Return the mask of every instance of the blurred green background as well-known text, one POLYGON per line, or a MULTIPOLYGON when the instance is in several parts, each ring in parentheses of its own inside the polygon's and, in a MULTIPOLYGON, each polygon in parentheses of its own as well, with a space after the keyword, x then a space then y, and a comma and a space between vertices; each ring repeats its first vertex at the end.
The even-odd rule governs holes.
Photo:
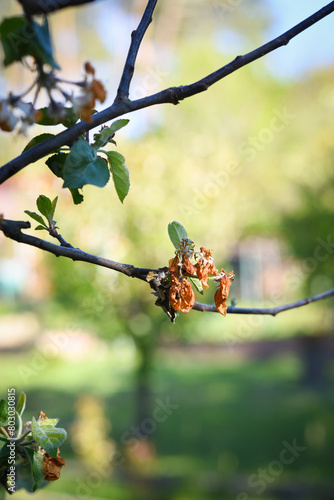
MULTIPOLYGON (((60 480, 34 495, 38 498, 173 499, 328 499, 334 497, 333 357, 334 353, 332 299, 271 317, 193 313, 180 315, 173 326, 156 306, 148 286, 105 269, 46 255, 0 236, 0 390, 5 396, 8 386, 27 392, 27 420, 42 410, 50 417, 57 417, 70 434, 62 453, 67 463, 60 480)), ((73 245, 88 252, 141 267, 163 267, 174 254, 166 226, 175 219, 183 224, 196 245, 213 249, 216 264, 237 274, 229 295, 241 306, 275 306, 333 288, 334 149, 333 144, 334 74, 331 37, 333 18, 324 20, 284 48, 236 72, 206 91, 179 104, 151 108, 129 115, 130 124, 117 135, 117 150, 125 156, 131 179, 131 191, 122 206, 111 184, 102 190, 88 185, 84 190, 85 202, 77 207, 40 160, 0 186, 0 211, 7 218, 26 220, 25 209, 34 210, 37 196, 59 197, 56 219, 62 236, 73 245)), ((293 3, 272 1, 206 1, 161 2, 141 48, 130 97, 139 98, 171 86, 191 83, 282 32, 326 3, 319 1, 293 3)), ((145 1, 101 2, 78 9, 65 10, 50 17, 56 53, 64 78, 80 79, 84 62, 90 60, 108 90, 108 105, 113 101, 133 28, 137 26, 145 1)), ((31 74, 18 65, 1 73, 1 93, 18 92, 29 85, 31 74)), ((30 138, 42 130, 37 128, 28 137, 1 134, 1 165, 20 153, 30 138)), ((0 3, 0 16, 19 14, 16 2, 0 3)), ((196 300, 213 303, 214 286, 196 300)), ((21 490, 15 498, 29 497, 21 490)))

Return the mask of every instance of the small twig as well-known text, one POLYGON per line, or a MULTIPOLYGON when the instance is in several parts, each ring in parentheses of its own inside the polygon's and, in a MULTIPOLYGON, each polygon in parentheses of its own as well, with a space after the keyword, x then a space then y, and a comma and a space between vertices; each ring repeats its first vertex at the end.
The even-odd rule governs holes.
POLYGON ((213 73, 190 85, 169 88, 152 95, 132 101, 119 100, 111 106, 100 112, 93 115, 91 122, 82 121, 57 135, 38 144, 7 163, 0 168, 0 185, 22 169, 65 145, 72 145, 78 137, 90 130, 122 115, 158 104, 169 103, 177 104, 179 101, 206 90, 212 85, 235 71, 274 50, 286 44, 293 38, 334 11, 334 0, 324 7, 280 36, 247 54, 236 58, 231 62, 213 73))
POLYGON ((60 242, 61 246, 67 247, 70 248, 74 248, 72 245, 65 241, 65 239, 58 233, 56 229, 51 229, 50 231, 49 229, 49 234, 53 237, 55 238, 60 242))
POLYGON ((115 101, 116 102, 124 100, 128 100, 129 94, 129 88, 134 72, 136 59, 140 45, 148 27, 152 21, 152 16, 158 0, 149 0, 137 29, 131 33, 131 42, 121 78, 115 101))
POLYGON ((132 265, 117 262, 91 254, 89 254, 77 248, 70 246, 60 246, 39 238, 23 233, 21 229, 26 229, 31 227, 29 222, 19 221, 13 221, 5 219, 1 220, 0 228, 3 232, 5 236, 15 241, 30 245, 53 254, 58 257, 59 256, 67 257, 75 261, 81 261, 94 264, 111 269, 131 277, 140 279, 145 281, 148 273, 155 270, 152 269, 138 268, 132 265))
MULTIPOLYGON (((22 233, 22 229, 26 229, 31 227, 29 222, 0 219, 0 228, 7 237, 13 240, 30 245, 51 253, 58 257, 59 256, 67 257, 75 261, 82 261, 108 268, 116 271, 131 277, 146 281, 148 273, 153 272, 157 273, 160 270, 145 268, 137 268, 132 265, 117 262, 104 258, 89 254, 66 243, 60 235, 57 235, 65 242, 67 246, 59 246, 39 238, 22 233)), ((323 293, 288 304, 280 306, 268 308, 242 308, 229 306, 227 310, 228 314, 267 315, 276 316, 278 313, 299 307, 334 296, 334 288, 323 293)), ((194 303, 193 310, 204 312, 218 312, 215 306, 196 302, 194 303)), ((156 290, 159 284, 155 285, 151 279, 150 286, 156 290)))
MULTIPOLYGON (((330 297, 334 296, 334 287, 332 289, 317 295, 294 302, 285 305, 267 308, 241 308, 229 306, 227 309, 228 314, 264 315, 268 315, 275 316, 280 313, 289 310, 304 306, 313 302, 319 301, 330 297)), ((215 306, 201 303, 195 302, 193 309, 202 312, 218 312, 215 306)))

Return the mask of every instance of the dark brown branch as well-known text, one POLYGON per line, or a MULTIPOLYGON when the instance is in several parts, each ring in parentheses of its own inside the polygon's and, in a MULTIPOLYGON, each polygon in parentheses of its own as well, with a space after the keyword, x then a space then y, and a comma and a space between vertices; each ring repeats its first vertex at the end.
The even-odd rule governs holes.
POLYGON ((25 167, 51 153, 56 149, 65 145, 71 145, 81 135, 91 129, 108 121, 123 115, 127 113, 159 104, 168 103, 176 104, 181 100, 206 90, 212 85, 233 72, 274 50, 281 46, 285 45, 293 38, 334 11, 334 0, 327 5, 297 25, 278 37, 264 45, 245 55, 239 56, 233 61, 202 79, 190 85, 169 88, 155 94, 133 101, 123 101, 117 102, 108 108, 94 115, 91 122, 87 122, 83 121, 53 137, 33 147, 24 153, 9 162, 0 168, 0 184, 4 182, 25 167))
POLYGON ((49 233, 52 237, 56 238, 60 243, 62 247, 63 246, 70 248, 73 248, 73 246, 67 242, 66 241, 62 236, 62 235, 59 234, 56 229, 51 229, 50 231, 49 229, 49 233))
MULTIPOLYGON (((134 278, 145 281, 149 272, 159 272, 159 270, 144 268, 138 268, 132 265, 117 262, 104 258, 89 254, 79 249, 68 246, 59 246, 42 239, 23 233, 21 229, 27 229, 31 227, 29 222, 0 219, 0 229, 6 237, 19 242, 30 245, 51 253, 58 257, 59 256, 67 257, 75 261, 82 261, 108 268, 134 278)), ((334 296, 334 288, 323 293, 285 305, 268 308, 241 308, 229 306, 227 310, 228 314, 267 315, 276 316, 278 313, 303 306, 308 304, 334 296)), ((194 302, 193 310, 204 312, 218 312, 215 306, 194 302)), ((159 289, 159 283, 154 284, 152 279, 149 285, 155 290, 159 289)))
POLYGON ((67 7, 76 6, 80 5, 94 1, 95 0, 33 0, 18 0, 22 6, 25 12, 28 16, 39 14, 48 14, 54 11, 67 7))
POLYGON ((152 16, 158 0, 149 0, 148 2, 141 20, 136 30, 131 33, 131 42, 129 50, 123 71, 116 97, 115 102, 124 100, 128 100, 130 84, 134 73, 136 59, 140 45, 148 27, 152 21, 152 16))
MULTIPOLYGON (((227 309, 227 313, 231 314, 264 315, 268 315, 275 316, 280 313, 289 310, 304 306, 314 302, 318 301, 334 296, 334 288, 320 294, 284 305, 275 307, 267 308, 241 308, 229 306, 227 309)), ((202 312, 218 312, 215 306, 195 302, 193 309, 202 312)))
POLYGON ((75 261, 81 261, 94 264, 111 269, 131 277, 140 279, 145 281, 148 273, 153 270, 149 269, 137 268, 131 265, 121 263, 87 253, 79 249, 67 246, 60 246, 34 236, 28 235, 22 232, 22 229, 30 228, 30 223, 22 221, 14 221, 2 219, 0 224, 0 228, 6 237, 7 237, 18 242, 30 245, 51 253, 58 257, 59 256, 67 257, 75 261))

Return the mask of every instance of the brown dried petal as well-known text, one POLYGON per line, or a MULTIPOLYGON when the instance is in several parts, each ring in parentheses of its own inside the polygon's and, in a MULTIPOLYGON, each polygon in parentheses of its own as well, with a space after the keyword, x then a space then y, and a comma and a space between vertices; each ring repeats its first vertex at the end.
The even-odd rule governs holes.
POLYGON ((203 288, 208 288, 207 280, 209 275, 209 271, 210 265, 208 262, 203 268, 202 261, 199 261, 196 266, 197 272, 197 276, 200 281, 201 281, 203 288))
POLYGON ((94 68, 89 61, 87 61, 84 66, 85 72, 88 74, 92 74, 94 77, 95 73, 95 69, 94 68))
POLYGON ((182 312, 187 313, 191 310, 194 304, 195 300, 195 295, 192 289, 190 283, 186 279, 182 280, 182 284, 175 276, 172 276, 171 285, 169 295, 169 299, 170 303, 174 310, 178 310, 182 312))
POLYGON ((106 97, 106 91, 104 87, 101 82, 95 79, 92 81, 91 90, 95 99, 99 100, 102 104, 105 101, 106 97))
POLYGON ((169 260, 169 271, 170 273, 179 274, 179 269, 178 265, 179 263, 179 259, 177 255, 174 258, 169 260))
POLYGON ((56 457, 51 457, 46 451, 43 456, 43 461, 42 472, 45 476, 45 480, 51 482, 57 480, 60 476, 61 468, 66 465, 63 458, 59 456, 59 449, 56 457))
POLYGON ((192 276, 196 274, 196 268, 190 261, 188 256, 185 256, 184 259, 184 263, 182 269, 183 274, 187 276, 192 276))

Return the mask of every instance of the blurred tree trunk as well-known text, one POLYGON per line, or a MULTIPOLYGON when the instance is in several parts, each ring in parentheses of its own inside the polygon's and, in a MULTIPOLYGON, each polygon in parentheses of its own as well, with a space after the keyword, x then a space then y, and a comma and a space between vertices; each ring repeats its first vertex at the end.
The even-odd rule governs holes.
POLYGON ((138 359, 135 388, 135 425, 141 429, 141 433, 145 434, 142 424, 144 420, 152 417, 152 393, 151 384, 152 368, 154 355, 155 341, 153 341, 153 336, 150 332, 150 334, 135 339, 139 361, 138 359))
POLYGON ((323 335, 319 335, 317 336, 304 336, 300 338, 301 356, 303 367, 302 381, 303 385, 311 387, 319 387, 323 386, 328 382, 328 378, 326 370, 328 361, 328 348, 327 337, 323 335))

